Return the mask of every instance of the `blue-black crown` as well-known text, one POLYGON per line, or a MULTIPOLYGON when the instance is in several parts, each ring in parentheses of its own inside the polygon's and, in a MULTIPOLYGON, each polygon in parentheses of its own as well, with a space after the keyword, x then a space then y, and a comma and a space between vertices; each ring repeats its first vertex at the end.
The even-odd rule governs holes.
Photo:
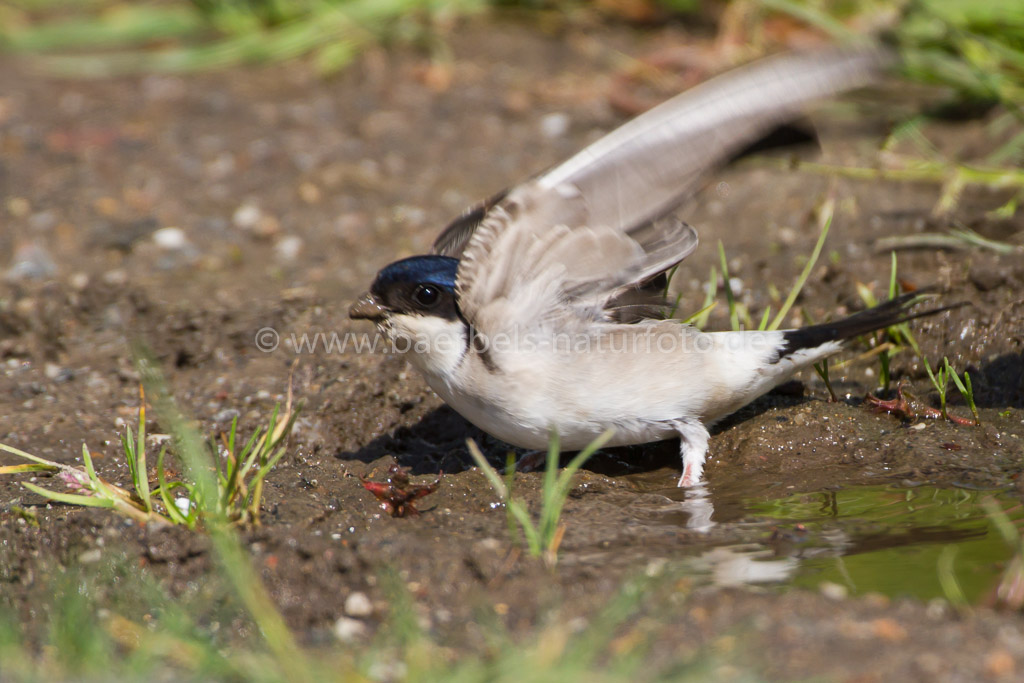
POLYGON ((406 258, 395 262, 382 269, 378 274, 372 287, 372 291, 382 291, 387 289, 392 285, 400 283, 423 283, 432 284, 454 292, 459 260, 451 257, 436 255, 420 255, 406 258))

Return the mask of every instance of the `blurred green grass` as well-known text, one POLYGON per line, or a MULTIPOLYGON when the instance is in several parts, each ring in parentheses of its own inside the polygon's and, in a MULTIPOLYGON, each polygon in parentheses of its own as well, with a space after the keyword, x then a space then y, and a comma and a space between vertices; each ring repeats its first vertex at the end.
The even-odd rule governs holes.
POLYGON ((836 40, 843 41, 864 33, 875 33, 899 52, 904 74, 908 79, 923 83, 950 87, 964 100, 999 102, 1020 114, 1020 107, 1024 102, 1024 3, 1017 0, 909 0, 902 2, 874 0, 757 0, 764 10, 783 14, 814 27, 836 40))
POLYGON ((456 19, 494 7, 514 8, 521 14, 559 13, 569 22, 575 17, 599 15, 606 21, 627 21, 643 15, 642 26, 689 21, 697 14, 717 22, 732 14, 748 17, 748 41, 767 47, 755 37, 759 26, 781 18, 839 42, 877 36, 894 46, 903 58, 903 74, 912 81, 949 87, 961 101, 1002 103, 1022 118, 1020 107, 1024 100, 1024 1, 1006 0, 633 0, 610 3, 591 0, 291 0, 10 0, 0 6, 0 50, 32 54, 45 71, 66 76, 99 77, 142 72, 186 72, 304 58, 323 74, 341 70, 366 47, 397 42, 419 44, 443 56, 443 36, 456 19))
POLYGON ((485 0, 167 0, 163 2, 112 2, 108 0, 14 0, 0 7, 0 50, 33 54, 45 71, 67 77, 106 77, 129 73, 197 71, 309 57, 318 71, 329 74, 344 67, 366 46, 397 41, 429 43, 437 33, 431 28, 482 9, 485 0))
MULTIPOLYGON (((349 636, 339 631, 336 641, 324 627, 305 644, 279 653, 262 617, 248 608, 239 594, 245 589, 229 571, 207 571, 175 595, 156 578, 109 546, 98 563, 57 568, 38 579, 36 596, 47 596, 17 611, 0 604, 0 679, 7 683, 63 681, 248 681, 274 683, 317 681, 402 681, 439 682, 598 681, 605 683, 644 681, 705 681, 725 661, 709 648, 651 656, 660 629, 673 628, 674 613, 684 605, 689 592, 672 573, 626 580, 584 624, 567 610, 554 605, 528 635, 516 635, 488 605, 480 604, 471 631, 484 641, 477 647, 444 641, 434 629, 421 624, 422 609, 394 569, 382 568, 378 575, 379 596, 388 606, 376 619, 342 621, 360 627, 349 636), (31 610, 31 620, 18 618, 31 610)), ((744 665, 731 665, 737 680, 758 680, 744 665)))

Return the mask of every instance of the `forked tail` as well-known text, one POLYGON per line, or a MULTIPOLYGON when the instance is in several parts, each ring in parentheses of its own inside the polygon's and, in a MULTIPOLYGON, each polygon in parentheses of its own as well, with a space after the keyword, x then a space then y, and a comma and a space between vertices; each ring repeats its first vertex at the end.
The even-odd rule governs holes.
POLYGON ((836 321, 808 326, 783 332, 783 343, 774 362, 776 363, 801 351, 817 349, 833 342, 839 342, 881 329, 919 318, 933 315, 965 305, 966 301, 912 313, 910 309, 927 297, 928 291, 920 291, 907 293, 873 307, 836 321))

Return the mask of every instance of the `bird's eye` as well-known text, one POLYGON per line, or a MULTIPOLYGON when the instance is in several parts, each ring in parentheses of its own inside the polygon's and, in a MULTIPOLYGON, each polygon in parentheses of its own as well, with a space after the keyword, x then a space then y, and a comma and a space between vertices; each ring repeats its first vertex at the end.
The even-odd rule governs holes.
POLYGON ((425 284, 419 284, 414 291, 412 297, 415 303, 420 306, 425 308, 429 308, 435 305, 440 300, 440 292, 439 288, 433 285, 425 284))

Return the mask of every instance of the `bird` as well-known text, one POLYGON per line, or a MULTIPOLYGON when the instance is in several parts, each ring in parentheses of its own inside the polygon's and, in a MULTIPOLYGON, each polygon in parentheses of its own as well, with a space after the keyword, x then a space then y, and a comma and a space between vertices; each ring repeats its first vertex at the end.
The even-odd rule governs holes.
POLYGON ((709 172, 773 129, 797 118, 805 104, 877 81, 889 59, 877 48, 830 48, 771 56, 711 79, 638 116, 556 166, 467 210, 439 234, 430 253, 401 259, 379 270, 368 292, 350 306, 350 318, 373 321, 398 352, 404 352, 435 393, 471 423, 500 440, 525 449, 546 449, 553 430, 566 450, 580 450, 609 428, 615 430, 607 446, 633 445, 679 438, 682 464, 678 487, 700 484, 709 445, 708 427, 792 377, 796 372, 840 351, 847 339, 945 309, 914 312, 919 296, 910 293, 836 321, 791 330, 706 332, 664 316, 664 275, 698 248, 697 230, 673 214, 709 172))

